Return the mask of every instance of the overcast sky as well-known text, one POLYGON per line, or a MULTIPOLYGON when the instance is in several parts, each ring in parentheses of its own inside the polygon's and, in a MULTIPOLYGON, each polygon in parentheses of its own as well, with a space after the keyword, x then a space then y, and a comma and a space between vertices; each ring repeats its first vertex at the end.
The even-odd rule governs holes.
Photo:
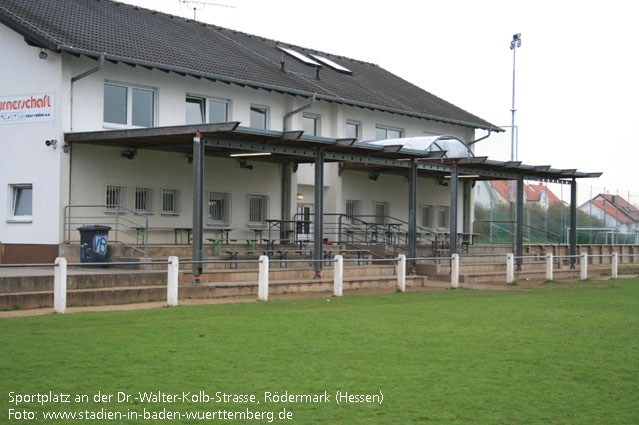
MULTIPOLYGON (((208 2, 236 6, 231 8, 208 5, 196 12, 198 20, 314 49, 375 63, 434 94, 498 126, 510 126, 511 118, 513 54, 509 47, 513 34, 522 33, 522 46, 516 50, 516 124, 519 128, 519 160, 532 165, 551 165, 557 168, 576 168, 582 171, 604 171, 604 176, 589 183, 639 195, 639 31, 636 26, 639 15, 639 2, 633 0, 583 1, 525 1, 469 0, 424 1, 412 0, 375 1, 315 0, 217 0, 208 2)), ((199 2, 184 4, 179 0, 126 0, 125 2, 192 18, 194 7, 203 7, 199 2)), ((510 138, 510 134, 492 137, 477 144, 477 153, 499 160, 510 159, 510 138)))

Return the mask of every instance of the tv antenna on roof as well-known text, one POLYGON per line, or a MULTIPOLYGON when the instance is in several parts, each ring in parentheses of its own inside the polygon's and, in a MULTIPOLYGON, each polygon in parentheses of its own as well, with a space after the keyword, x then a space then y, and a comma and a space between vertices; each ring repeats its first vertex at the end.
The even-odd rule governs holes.
POLYGON ((217 3, 201 1, 183 0, 177 0, 182 4, 186 4, 188 7, 192 7, 194 16, 193 20, 196 20, 196 12, 199 10, 203 10, 207 6, 221 7, 230 8, 235 8, 235 6, 231 5, 217 3))

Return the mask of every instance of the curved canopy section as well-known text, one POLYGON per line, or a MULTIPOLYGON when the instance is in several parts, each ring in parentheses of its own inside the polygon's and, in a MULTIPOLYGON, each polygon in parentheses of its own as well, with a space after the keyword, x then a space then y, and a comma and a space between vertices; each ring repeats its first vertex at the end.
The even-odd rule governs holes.
POLYGON ((439 152, 443 152, 443 157, 448 158, 470 158, 475 157, 473 153, 465 143, 456 137, 447 135, 435 135, 431 136, 425 136, 408 138, 388 139, 366 142, 378 146, 402 146, 400 151, 422 151, 426 153, 439 152))

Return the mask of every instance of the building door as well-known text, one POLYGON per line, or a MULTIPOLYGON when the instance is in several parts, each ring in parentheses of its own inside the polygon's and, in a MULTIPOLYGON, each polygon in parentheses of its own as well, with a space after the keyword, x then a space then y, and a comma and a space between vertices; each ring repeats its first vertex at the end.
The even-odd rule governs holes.
POLYGON ((296 224, 296 230, 297 240, 308 240, 312 239, 311 234, 311 221, 313 220, 312 213, 313 208, 311 204, 297 204, 297 209, 296 220, 299 220, 296 224))

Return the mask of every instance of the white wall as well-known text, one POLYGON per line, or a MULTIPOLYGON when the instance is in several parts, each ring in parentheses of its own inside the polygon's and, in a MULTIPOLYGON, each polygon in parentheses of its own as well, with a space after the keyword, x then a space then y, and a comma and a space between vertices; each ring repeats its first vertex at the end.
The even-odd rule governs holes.
MULTIPOLYGON (((123 149, 99 146, 77 145, 73 148, 72 188, 72 204, 105 204, 105 185, 127 186, 127 207, 134 209, 134 187, 153 188, 153 213, 149 215, 149 227, 170 229, 182 227, 191 228, 193 215, 192 192, 193 171, 184 154, 139 150, 136 157, 130 160, 120 156, 123 149), (178 216, 161 214, 161 188, 176 189, 180 191, 180 207, 178 216)), ((252 170, 240 169, 237 160, 210 157, 206 157, 205 166, 204 229, 227 227, 233 229, 230 237, 241 238, 252 238, 254 234, 248 227, 248 194, 269 195, 269 209, 268 218, 279 218, 281 210, 281 167, 277 164, 251 161, 252 170), (231 193, 231 221, 228 226, 214 226, 207 223, 208 211, 208 191, 231 193)), ((173 241, 173 232, 151 231, 150 243, 163 243, 173 241)), ((209 230, 206 237, 218 238, 220 232, 209 230)), ((101 209, 95 211, 101 216, 106 216, 101 209)))
POLYGON ((61 105, 65 96, 61 87, 61 57, 49 51, 47 60, 39 59, 40 49, 28 46, 22 36, 0 24, 0 40, 2 40, 2 70, 0 74, 0 97, 54 93, 54 101, 55 121, 0 125, 0 242, 7 244, 58 244, 58 239, 60 216, 61 170, 66 159, 62 151, 61 105), (20 223, 8 221, 9 217, 10 194, 9 185, 22 183, 33 184, 32 222, 20 223), (58 148, 45 147, 45 140, 58 140, 58 148))
MULTIPOLYGON (((337 211, 343 213, 345 200, 361 200, 361 215, 375 215, 374 202, 386 202, 390 204, 390 216, 404 221, 408 221, 408 177, 386 174, 380 174, 377 181, 370 180, 368 172, 345 170, 342 174, 342 194, 343 200, 337 211)), ((421 210, 421 205, 450 206, 450 187, 440 185, 434 178, 419 178, 417 185, 417 225, 422 227, 421 210)), ((463 202, 462 185, 460 181, 458 188, 458 231, 462 232, 463 220, 462 206, 463 202)))

